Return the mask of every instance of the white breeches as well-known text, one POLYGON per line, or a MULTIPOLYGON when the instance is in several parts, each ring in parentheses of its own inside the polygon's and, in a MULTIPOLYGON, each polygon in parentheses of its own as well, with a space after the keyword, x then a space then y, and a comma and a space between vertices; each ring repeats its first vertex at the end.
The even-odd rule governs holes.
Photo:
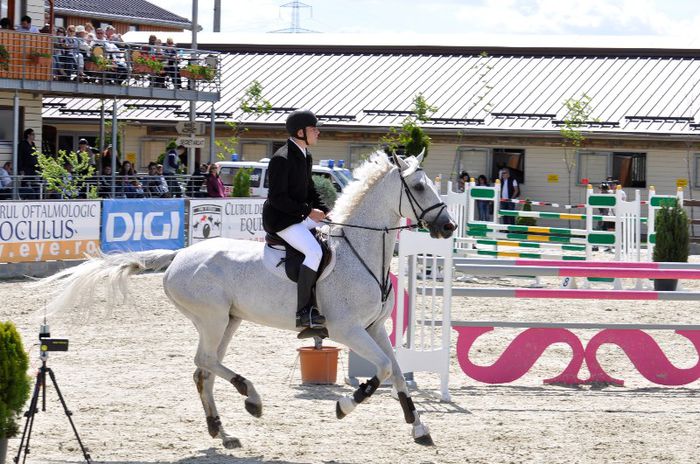
POLYGON ((313 235, 310 229, 317 228, 320 224, 307 217, 303 222, 292 225, 276 233, 290 245, 306 256, 302 264, 317 272, 322 258, 322 251, 320 246, 313 235))

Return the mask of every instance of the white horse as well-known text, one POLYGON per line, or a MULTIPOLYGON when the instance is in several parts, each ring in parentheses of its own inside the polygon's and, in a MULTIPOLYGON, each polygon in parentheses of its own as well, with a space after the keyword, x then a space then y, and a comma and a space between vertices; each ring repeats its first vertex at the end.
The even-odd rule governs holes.
MULTIPOLYGON (((377 152, 354 173, 359 179, 349 185, 339 199, 331 215, 333 222, 347 225, 334 227, 331 233, 335 246, 335 264, 318 281, 316 291, 318 307, 327 320, 326 326, 331 339, 345 345, 377 366, 376 376, 359 386, 352 396, 342 398, 336 402, 336 416, 342 418, 373 393, 381 383, 391 377, 407 422, 411 424, 414 441, 424 445, 433 445, 427 426, 422 423, 414 406, 385 329, 385 322, 392 309, 393 295, 389 287, 388 272, 401 216, 428 227, 434 238, 447 238, 452 235, 455 225, 433 184, 420 167, 422 155, 404 160, 394 157, 394 165, 382 152, 377 152)), ((265 245, 261 243, 220 238, 203 241, 181 250, 158 250, 94 257, 80 265, 44 279, 42 283, 61 281, 58 296, 49 306, 60 309, 76 304, 82 295, 89 294, 97 283, 104 279, 125 299, 127 277, 142 271, 167 268, 163 280, 165 293, 180 311, 192 321, 199 333, 199 342, 195 360, 194 379, 205 411, 209 433, 214 438, 220 438, 226 448, 240 447, 240 441, 225 432, 218 414, 213 395, 214 380, 217 376, 232 384, 245 399, 245 409, 256 418, 262 415, 262 401, 252 382, 221 363, 227 348, 242 319, 295 332, 296 284, 270 269, 263 261, 265 245)))

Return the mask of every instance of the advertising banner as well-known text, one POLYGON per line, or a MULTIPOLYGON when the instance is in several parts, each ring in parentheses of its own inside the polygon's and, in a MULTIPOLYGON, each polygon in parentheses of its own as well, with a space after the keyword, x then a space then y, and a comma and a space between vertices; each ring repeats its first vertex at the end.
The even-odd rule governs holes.
POLYGON ((262 209, 265 199, 257 198, 227 198, 215 199, 190 199, 189 222, 189 235, 191 244, 210 238, 221 237, 261 241, 264 240, 265 233, 262 227, 262 209))
POLYGON ((0 202, 0 262, 7 263, 60 260, 83 259, 85 254, 94 254, 99 250, 100 224, 100 201, 41 201, 39 202, 0 202))
POLYGON ((184 232, 184 199, 118 199, 118 200, 103 200, 103 223, 101 239, 102 250, 106 252, 125 251, 139 251, 157 249, 177 249, 185 247, 184 232))

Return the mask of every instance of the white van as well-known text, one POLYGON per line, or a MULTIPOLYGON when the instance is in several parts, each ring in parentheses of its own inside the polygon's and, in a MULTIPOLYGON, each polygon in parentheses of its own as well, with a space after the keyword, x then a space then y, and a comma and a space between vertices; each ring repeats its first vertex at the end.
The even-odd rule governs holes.
MULTIPOLYGON (((237 172, 241 169, 253 169, 250 176, 251 194, 252 197, 267 197, 269 182, 268 169, 269 157, 256 162, 250 161, 220 161, 215 163, 219 168, 219 175, 225 187, 225 194, 229 196, 233 185, 233 181, 237 172)), ((340 165, 323 160, 321 164, 312 166, 312 171, 313 175, 320 175, 325 177, 330 180, 339 193, 353 180, 350 171, 343 168, 342 162, 340 165)))

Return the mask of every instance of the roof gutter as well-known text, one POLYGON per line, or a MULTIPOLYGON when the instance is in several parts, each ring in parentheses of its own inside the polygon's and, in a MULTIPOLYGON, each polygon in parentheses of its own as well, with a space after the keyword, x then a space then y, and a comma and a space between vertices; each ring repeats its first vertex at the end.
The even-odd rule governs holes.
MULTIPOLYGON (((173 27, 182 28, 186 30, 191 30, 192 26, 191 22, 186 20, 182 22, 142 18, 112 14, 103 13, 91 11, 80 10, 61 8, 55 8, 54 13, 55 15, 62 14, 74 16, 93 17, 101 19, 117 20, 125 22, 129 22, 137 24, 162 26, 167 27, 173 27)), ((199 30, 201 30, 202 26, 199 26, 199 30)))

